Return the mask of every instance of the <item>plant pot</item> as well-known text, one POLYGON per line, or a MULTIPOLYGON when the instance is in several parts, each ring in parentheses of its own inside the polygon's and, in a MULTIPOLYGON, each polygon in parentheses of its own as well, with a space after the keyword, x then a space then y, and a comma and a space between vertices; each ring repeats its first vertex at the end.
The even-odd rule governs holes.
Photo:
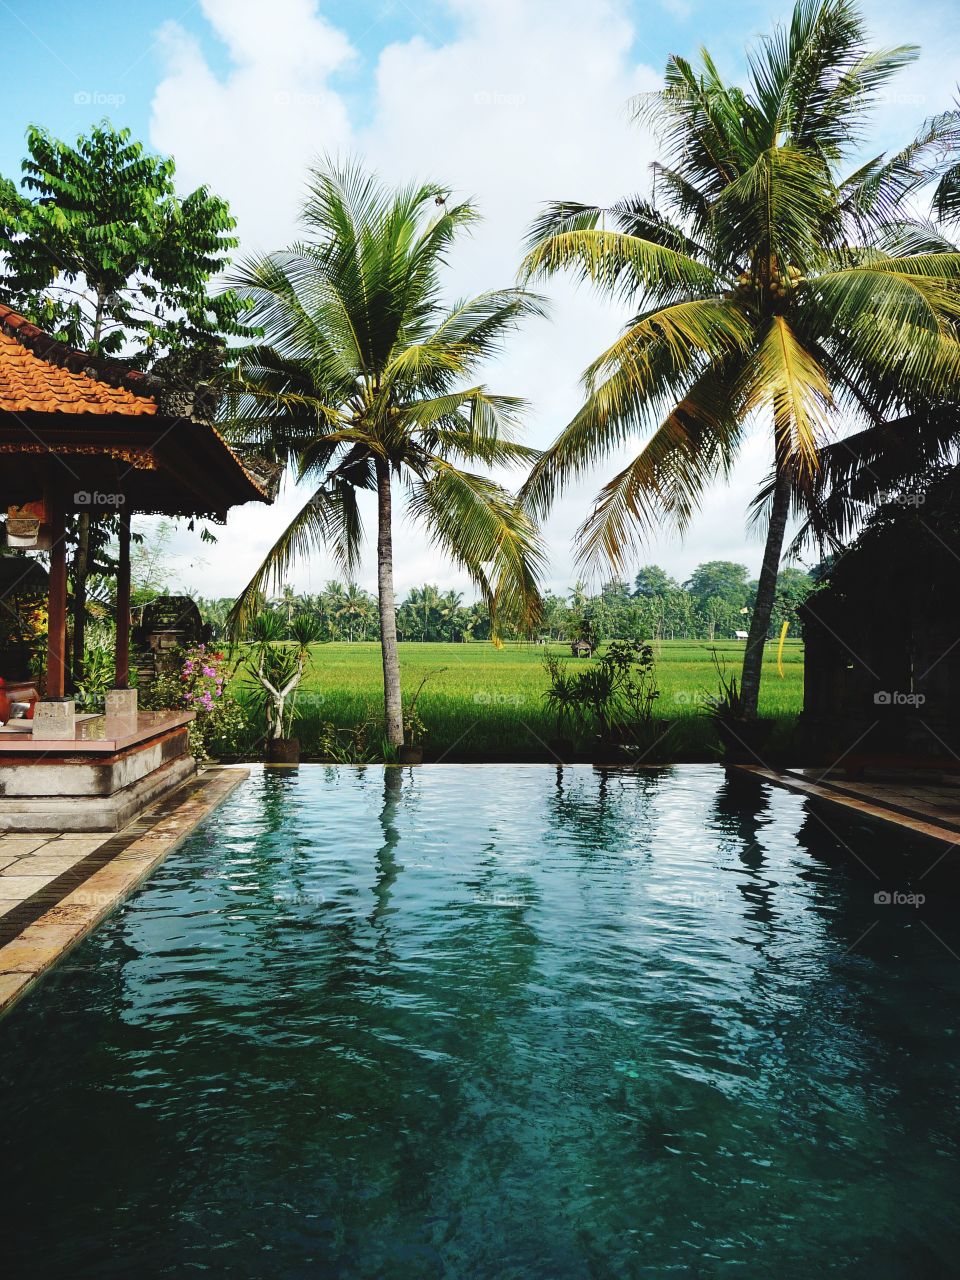
POLYGON ((276 765, 297 765, 300 761, 300 742, 298 738, 272 738, 267 740, 266 753, 266 763, 276 765))
POLYGON ((631 760, 637 762, 658 763, 668 753, 672 745, 672 729, 675 722, 662 718, 652 718, 636 725, 625 745, 626 753, 631 760))
POLYGON ((423 747, 418 745, 403 745, 398 748, 398 762, 402 765, 418 765, 423 763, 423 747))
POLYGON ((734 763, 763 764, 763 751, 774 727, 774 719, 766 718, 751 719, 721 720, 716 721, 718 732, 723 746, 726 759, 734 763))
POLYGON ((36 546, 39 538, 40 522, 38 518, 32 517, 15 517, 9 516, 6 523, 7 544, 12 547, 32 548, 36 546))
POLYGON ((613 765, 625 763, 628 759, 628 754, 624 745, 616 741, 606 740, 599 741, 591 748, 590 755, 591 762, 596 765, 613 765))

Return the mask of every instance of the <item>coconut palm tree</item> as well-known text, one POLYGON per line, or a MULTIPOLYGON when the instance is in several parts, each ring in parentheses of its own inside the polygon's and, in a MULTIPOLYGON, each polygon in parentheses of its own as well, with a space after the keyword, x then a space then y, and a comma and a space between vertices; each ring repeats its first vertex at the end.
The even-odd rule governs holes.
POLYGON ((540 299, 516 287, 489 292, 446 308, 441 303, 440 274, 457 235, 472 226, 477 216, 470 203, 454 204, 447 189, 419 184, 391 192, 355 166, 327 165, 312 173, 302 217, 306 238, 285 251, 247 260, 229 282, 250 300, 249 319, 264 331, 264 341, 240 352, 229 413, 233 437, 291 466, 297 479, 310 482, 313 492, 271 549, 236 603, 234 622, 239 628, 266 582, 281 577, 292 558, 322 544, 331 549, 346 575, 356 568, 363 539, 358 491, 376 494, 378 586, 387 738, 395 746, 403 741, 394 584, 394 485, 405 490, 407 514, 423 525, 429 538, 467 571, 497 615, 511 615, 527 625, 536 612, 542 551, 531 520, 502 485, 468 467, 528 464, 536 454, 515 441, 521 400, 492 393, 471 378, 522 318, 544 313, 540 299))
POLYGON ((914 54, 913 49, 870 50, 860 15, 850 0, 800 0, 788 28, 778 28, 751 53, 746 88, 726 84, 706 51, 698 69, 679 56, 669 58, 663 90, 637 100, 637 116, 657 128, 664 160, 653 166, 654 199, 630 198, 608 209, 564 201, 547 207, 532 232, 524 279, 567 269, 629 303, 636 310, 621 336, 587 368, 585 403, 533 469, 524 494, 532 512, 543 513, 563 485, 623 447, 637 432, 648 437, 637 455, 601 491, 578 536, 583 560, 600 557, 620 570, 640 535, 666 518, 685 528, 710 481, 730 474, 747 431, 761 423, 770 433, 773 471, 761 504, 767 537, 741 677, 744 713, 756 715, 763 656, 788 518, 814 501, 821 449, 831 436, 898 416, 956 386, 960 365, 956 325, 960 304, 960 257, 938 232, 911 213, 911 199, 927 179, 929 158, 942 144, 944 125, 936 122, 906 149, 845 171, 850 152, 861 145, 870 100, 914 54))

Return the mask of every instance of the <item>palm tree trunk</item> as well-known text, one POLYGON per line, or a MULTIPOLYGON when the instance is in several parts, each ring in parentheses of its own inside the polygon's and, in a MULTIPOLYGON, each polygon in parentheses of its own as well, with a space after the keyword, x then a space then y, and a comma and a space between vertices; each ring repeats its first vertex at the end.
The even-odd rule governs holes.
POLYGON ((377 548, 378 570, 378 588, 384 692, 385 723, 388 742, 395 747, 403 746, 403 729, 399 661, 397 638, 392 543, 392 501, 390 468, 388 461, 378 458, 376 462, 378 501, 378 537, 377 548))
POLYGON ((790 474, 781 469, 774 491, 768 530, 754 608, 747 639, 742 669, 741 688, 743 714, 748 718, 755 718, 757 714, 764 648, 774 605, 778 572, 789 513, 791 492, 790 474))

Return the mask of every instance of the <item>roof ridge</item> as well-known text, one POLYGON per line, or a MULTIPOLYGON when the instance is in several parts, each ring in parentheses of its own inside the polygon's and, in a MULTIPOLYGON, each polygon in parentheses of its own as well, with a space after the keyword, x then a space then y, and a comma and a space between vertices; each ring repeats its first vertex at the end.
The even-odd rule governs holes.
POLYGON ((165 388, 163 381, 154 375, 132 368, 122 360, 94 355, 69 345, 37 326, 20 313, 0 302, 0 331, 12 338, 39 358, 74 373, 81 373, 115 388, 123 388, 138 396, 152 397, 163 392, 165 388))

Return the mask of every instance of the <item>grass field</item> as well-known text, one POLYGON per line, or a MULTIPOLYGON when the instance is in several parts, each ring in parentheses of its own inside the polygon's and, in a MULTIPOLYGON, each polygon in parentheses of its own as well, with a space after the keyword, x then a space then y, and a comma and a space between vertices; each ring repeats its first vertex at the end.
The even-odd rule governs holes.
MULTIPOLYGON (((529 644, 506 644, 502 650, 483 642, 463 644, 409 643, 399 645, 404 695, 409 699, 424 675, 431 674, 417 707, 427 729, 425 756, 426 760, 553 760, 550 745, 557 737, 554 719, 545 707, 543 695, 548 683, 542 665, 545 648, 529 644)), ((320 727, 326 721, 343 730, 368 721, 382 725, 382 681, 378 643, 332 643, 315 646, 299 699, 299 719, 293 731, 301 738, 304 757, 315 756, 320 727)), ((658 750, 658 759, 715 759, 716 735, 702 708, 704 695, 717 691, 718 681, 711 654, 715 648, 729 674, 739 674, 743 642, 665 641, 655 645, 659 697, 655 716, 678 723, 658 750)), ((802 703, 803 649, 800 640, 786 643, 783 658, 784 678, 778 676, 775 643, 768 644, 761 695, 761 714, 782 720, 781 732, 788 732, 802 703)), ((569 655, 569 647, 556 645, 551 651, 569 655)), ((583 743, 582 752, 589 757, 589 743, 583 743)))

